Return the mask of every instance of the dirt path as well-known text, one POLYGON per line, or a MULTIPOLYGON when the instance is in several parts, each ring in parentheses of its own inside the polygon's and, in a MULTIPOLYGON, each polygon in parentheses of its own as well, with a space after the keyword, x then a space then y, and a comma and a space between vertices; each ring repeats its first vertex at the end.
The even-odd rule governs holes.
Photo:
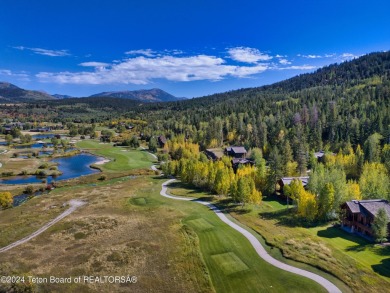
POLYGON ((291 266, 277 260, 272 257, 268 253, 254 235, 253 235, 248 231, 228 219, 224 213, 211 203, 190 198, 179 197, 173 196, 167 194, 167 185, 176 179, 170 179, 162 184, 162 189, 160 193, 162 196, 176 200, 193 201, 209 207, 222 221, 237 231, 241 233, 244 237, 248 239, 260 257, 267 262, 272 265, 283 270, 302 276, 306 277, 316 282, 325 288, 328 292, 335 293, 341 293, 340 289, 332 283, 326 279, 314 273, 291 266))
POLYGON ((78 208, 86 204, 85 202, 78 200, 70 200, 69 202, 70 208, 65 211, 55 218, 30 235, 11 244, 5 247, 1 248, 0 249, 0 253, 7 251, 15 247, 25 243, 35 237, 39 235, 53 225, 72 213, 78 208))

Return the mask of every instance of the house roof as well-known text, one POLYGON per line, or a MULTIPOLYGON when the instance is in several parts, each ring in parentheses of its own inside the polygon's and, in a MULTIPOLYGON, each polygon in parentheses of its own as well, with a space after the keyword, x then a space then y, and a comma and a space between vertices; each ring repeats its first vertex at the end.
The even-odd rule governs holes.
POLYGON ((352 213, 359 213, 361 212, 360 205, 355 203, 352 201, 348 202, 346 202, 346 204, 352 213))
POLYGON ((246 154, 247 152, 245 148, 244 147, 240 147, 235 146, 231 147, 231 151, 234 153, 239 154, 246 154))
POLYGON ((315 152, 314 155, 316 158, 320 158, 324 156, 325 154, 325 152, 323 151, 318 151, 320 152, 315 152))
POLYGON ((222 158, 223 156, 223 150, 220 148, 215 148, 213 149, 206 149, 206 153, 207 153, 212 156, 213 156, 218 159, 222 158))
POLYGON ((295 179, 297 179, 301 181, 303 186, 306 186, 307 185, 309 181, 309 177, 307 176, 303 176, 301 177, 285 177, 281 178, 282 181, 284 185, 288 185, 292 183, 291 182, 295 179))
POLYGON ((165 136, 162 135, 158 137, 158 140, 163 143, 166 143, 167 139, 166 140, 165 136))
POLYGON ((248 159, 239 158, 236 158, 232 159, 232 164, 244 164, 253 163, 253 161, 248 159))
POLYGON ((390 218, 390 205, 388 201, 383 199, 374 199, 372 200, 354 200, 347 202, 346 203, 352 213, 368 213, 374 216, 376 216, 380 208, 384 208, 389 218, 390 218))

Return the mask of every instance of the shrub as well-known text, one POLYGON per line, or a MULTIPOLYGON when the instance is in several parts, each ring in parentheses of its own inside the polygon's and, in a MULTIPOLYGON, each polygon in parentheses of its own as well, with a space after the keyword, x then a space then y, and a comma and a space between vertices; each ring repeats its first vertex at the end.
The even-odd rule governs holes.
POLYGON ((48 168, 49 164, 48 166, 48 163, 44 163, 37 168, 41 169, 45 169, 48 168))
POLYGON ((105 175, 101 175, 98 179, 98 180, 102 181, 106 180, 106 176, 105 175))
POLYGON ((46 176, 47 175, 45 171, 43 170, 36 170, 35 175, 42 176, 46 176))
POLYGON ((14 176, 14 172, 10 171, 8 172, 2 172, 2 176, 5 177, 14 176))
POLYGON ((30 185, 28 186, 27 186, 24 192, 27 194, 32 194, 34 191, 34 187, 30 185))

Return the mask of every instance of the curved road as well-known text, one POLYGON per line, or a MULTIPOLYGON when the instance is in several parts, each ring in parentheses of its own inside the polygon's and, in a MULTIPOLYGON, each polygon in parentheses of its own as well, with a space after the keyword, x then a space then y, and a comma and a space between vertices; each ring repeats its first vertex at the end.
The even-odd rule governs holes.
POLYGON ((277 260, 270 256, 258 240, 249 232, 236 224, 227 218, 217 207, 212 204, 208 202, 197 200, 190 198, 179 197, 173 196, 167 194, 167 185, 176 179, 170 179, 162 184, 162 189, 160 193, 162 196, 176 200, 193 201, 209 207, 222 221, 240 233, 249 240, 252 245, 260 257, 270 264, 274 266, 283 270, 297 274, 308 278, 316 282, 325 288, 328 292, 335 293, 341 293, 341 290, 332 283, 326 279, 318 275, 311 272, 294 267, 281 262, 277 260))
POLYGON ((70 200, 69 202, 70 208, 65 211, 55 218, 30 235, 11 244, 5 247, 1 248, 0 249, 0 253, 7 251, 15 247, 25 243, 35 237, 42 233, 50 227, 64 218, 72 213, 78 208, 84 205, 86 203, 85 202, 78 200, 70 200))

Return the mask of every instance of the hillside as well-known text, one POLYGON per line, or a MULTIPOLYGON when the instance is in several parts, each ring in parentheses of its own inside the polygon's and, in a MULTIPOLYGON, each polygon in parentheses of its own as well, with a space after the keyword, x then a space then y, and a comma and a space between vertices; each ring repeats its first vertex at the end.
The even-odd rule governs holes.
POLYGON ((149 103, 152 102, 160 102, 177 101, 182 99, 178 98, 160 89, 154 88, 155 89, 146 90, 124 91, 103 92, 89 96, 92 97, 110 97, 127 99, 131 99, 149 103))
POLYGON ((57 99, 64 99, 73 98, 72 96, 59 94, 53 94, 52 96, 57 99))
POLYGON ((245 88, 222 93, 218 93, 203 97, 182 102, 183 107, 192 103, 213 104, 230 99, 241 99, 247 97, 255 98, 263 94, 270 94, 274 95, 281 94, 289 94, 311 88, 321 88, 330 87, 333 91, 338 87, 352 87, 364 83, 369 79, 378 78, 385 81, 390 79, 390 51, 371 53, 356 59, 338 64, 334 64, 323 67, 312 73, 303 74, 269 85, 251 88, 245 88))
POLYGON ((229 136, 231 137, 227 143, 243 144, 249 147, 258 147, 268 150, 274 146, 280 147, 280 142, 288 140, 293 149, 295 160, 300 152, 299 148, 304 148, 305 152, 322 149, 326 145, 335 151, 347 143, 363 145, 369 136, 376 132, 388 140, 390 136, 390 79, 390 52, 382 52, 369 54, 348 62, 328 66, 309 74, 305 74, 271 85, 254 88, 242 89, 189 100, 162 104, 149 104, 127 114, 149 121, 151 129, 157 129, 163 124, 167 133, 181 134, 185 131, 205 148, 216 141, 220 143, 229 136))
POLYGON ((26 90, 18 87, 10 83, 4 82, 0 82, 0 101, 11 102, 19 102, 32 101, 32 100, 36 101, 41 100, 51 100, 55 98, 52 96, 43 92, 30 90, 26 90))

